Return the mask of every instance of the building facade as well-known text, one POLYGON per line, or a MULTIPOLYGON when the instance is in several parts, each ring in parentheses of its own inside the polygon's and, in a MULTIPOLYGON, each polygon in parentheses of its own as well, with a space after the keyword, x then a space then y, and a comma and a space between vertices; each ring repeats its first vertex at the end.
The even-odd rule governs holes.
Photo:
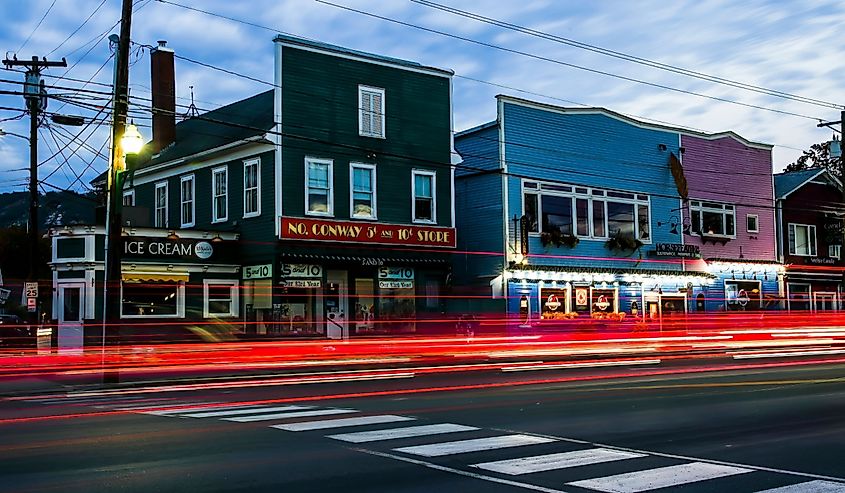
POLYGON ((787 309, 791 311, 819 311, 840 310, 842 306, 843 273, 845 266, 842 256, 843 229, 842 184, 828 171, 821 169, 811 169, 802 171, 776 174, 774 179, 777 200, 778 246, 778 257, 784 265, 784 284, 787 309))
MULTIPOLYGON (((345 338, 359 335, 416 333, 439 329, 451 268, 449 257, 456 244, 453 182, 455 165, 460 161, 452 145, 452 72, 283 35, 274 39, 274 89, 175 123, 174 107, 173 52, 163 44, 152 51, 153 139, 126 176, 123 194, 124 243, 123 264, 124 320, 153 323, 159 318, 180 321, 220 318, 239 324, 246 335, 345 338), (202 240, 185 259, 143 267, 150 275, 127 277, 139 265, 137 241, 165 244, 160 250, 179 251, 187 240, 202 240), (154 292, 174 292, 175 308, 166 313, 152 308, 151 301, 126 297, 131 282, 141 282, 154 292), (227 257, 225 283, 214 281, 219 266, 202 257, 208 249, 234 252, 234 258, 227 257), (216 307, 220 310, 190 310, 191 303, 216 307)), ((66 262, 58 248, 53 269, 74 279, 89 267, 100 273, 82 273, 93 286, 101 286, 102 262, 86 249, 85 265, 66 262)), ((87 285, 79 291, 66 290, 72 317, 77 294, 83 297, 82 320, 102 314, 87 285)), ((76 233, 88 246, 101 232, 96 227, 76 233)), ((65 308, 57 304, 57 317, 65 308)))
POLYGON ((497 299, 510 317, 529 324, 586 316, 603 317, 610 313, 657 319, 687 311, 691 288, 709 285, 715 279, 707 272, 688 270, 682 230, 671 221, 682 209, 678 178, 672 172, 670 160, 679 155, 680 137, 676 131, 644 123, 601 108, 565 108, 499 95, 497 121, 457 134, 456 145, 464 160, 457 177, 459 252, 455 257, 455 275, 468 295, 487 292, 497 299))
POLYGON ((717 277, 716 283, 692 291, 693 303, 691 309, 697 312, 712 311, 741 311, 781 308, 782 269, 776 255, 776 231, 771 150, 772 146, 751 142, 732 132, 708 135, 682 132, 680 136, 681 153, 679 157, 688 191, 679 219, 684 233, 684 243, 700 250, 701 259, 689 263, 688 269, 711 273, 717 277))

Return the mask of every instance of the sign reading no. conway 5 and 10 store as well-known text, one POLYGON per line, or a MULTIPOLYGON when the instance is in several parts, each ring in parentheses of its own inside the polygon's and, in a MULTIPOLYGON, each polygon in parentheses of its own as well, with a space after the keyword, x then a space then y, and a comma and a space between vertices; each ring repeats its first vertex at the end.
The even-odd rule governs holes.
POLYGON ((136 259, 169 261, 198 262, 230 262, 234 259, 233 242, 223 241, 217 242, 201 239, 170 239, 158 237, 142 237, 130 236, 123 238, 123 259, 127 260, 136 259))
POLYGON ((454 248, 456 244, 455 232, 454 228, 430 226, 383 224, 379 223, 374 224, 344 221, 335 221, 282 217, 280 239, 289 239, 379 244, 454 248))

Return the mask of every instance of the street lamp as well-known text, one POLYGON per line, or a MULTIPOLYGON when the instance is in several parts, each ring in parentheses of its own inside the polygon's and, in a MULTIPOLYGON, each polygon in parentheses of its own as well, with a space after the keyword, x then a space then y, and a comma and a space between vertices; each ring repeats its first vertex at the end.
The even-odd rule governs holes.
POLYGON ((142 149, 144 144, 144 140, 138 129, 132 122, 127 126, 121 139, 121 147, 126 155, 138 155, 142 149))
POLYGON ((0 129, 0 137, 9 135, 10 136, 11 136, 17 137, 28 141, 31 140, 27 137, 23 135, 15 133, 9 132, 7 132, 2 129, 0 129))

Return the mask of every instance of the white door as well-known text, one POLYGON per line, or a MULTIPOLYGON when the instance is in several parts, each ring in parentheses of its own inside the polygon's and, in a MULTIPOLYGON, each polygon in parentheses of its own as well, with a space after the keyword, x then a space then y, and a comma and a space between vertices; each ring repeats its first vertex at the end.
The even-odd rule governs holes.
POLYGON ((60 352, 72 352, 81 351, 83 347, 83 315, 85 283, 63 283, 58 285, 58 347, 60 352))
POLYGON ((835 292, 813 292, 814 304, 814 309, 817 311, 831 311, 838 310, 837 295, 835 292))
POLYGON ((329 339, 349 339, 348 294, 347 271, 327 271, 327 285, 325 289, 324 304, 326 312, 326 321, 327 327, 326 334, 329 339))

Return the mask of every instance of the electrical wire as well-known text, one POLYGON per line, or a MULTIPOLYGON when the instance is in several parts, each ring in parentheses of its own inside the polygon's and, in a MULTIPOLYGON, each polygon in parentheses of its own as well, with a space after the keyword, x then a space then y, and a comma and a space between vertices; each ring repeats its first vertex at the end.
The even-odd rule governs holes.
POLYGON ((44 14, 19 48, 18 47, 17 53, 20 53, 23 49, 28 43, 32 37, 42 24, 56 3, 56 0, 53 0, 47 10, 44 14))

